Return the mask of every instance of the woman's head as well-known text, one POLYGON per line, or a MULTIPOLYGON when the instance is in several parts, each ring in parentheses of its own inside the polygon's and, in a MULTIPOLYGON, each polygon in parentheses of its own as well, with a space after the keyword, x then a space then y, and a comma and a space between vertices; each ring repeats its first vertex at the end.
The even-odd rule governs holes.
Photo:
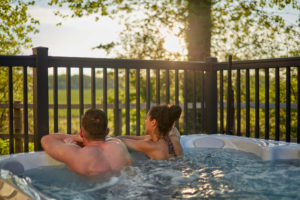
POLYGON ((156 125, 161 136, 166 136, 171 129, 174 123, 174 122, 178 120, 180 116, 182 111, 180 106, 178 105, 156 105, 158 106, 153 106, 148 113, 148 117, 150 121, 149 123, 154 120, 156 121, 156 125))

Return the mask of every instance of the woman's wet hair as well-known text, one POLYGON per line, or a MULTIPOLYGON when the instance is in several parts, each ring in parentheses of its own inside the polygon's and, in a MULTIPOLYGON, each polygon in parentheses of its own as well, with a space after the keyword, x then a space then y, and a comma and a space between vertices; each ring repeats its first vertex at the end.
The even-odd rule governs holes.
POLYGON ((159 131, 162 137, 163 136, 167 136, 169 131, 170 131, 175 121, 177 121, 180 117, 182 110, 180 106, 178 105, 158 105, 152 107, 149 112, 150 120, 151 120, 155 119, 157 122, 159 131))
POLYGON ((90 140, 105 140, 105 138, 107 134, 107 126, 108 122, 106 113, 104 111, 97 109, 90 109, 86 111, 82 118, 82 125, 85 131, 85 136, 90 140))

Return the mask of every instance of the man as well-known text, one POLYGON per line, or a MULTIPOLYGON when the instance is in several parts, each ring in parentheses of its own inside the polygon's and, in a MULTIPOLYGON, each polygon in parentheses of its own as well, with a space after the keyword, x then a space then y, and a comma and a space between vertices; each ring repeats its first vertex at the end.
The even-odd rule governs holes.
POLYGON ((45 136, 40 140, 43 148, 49 155, 55 159, 65 163, 68 167, 79 174, 88 175, 95 175, 115 170, 119 170, 126 165, 132 165, 132 160, 124 143, 120 140, 116 138, 112 138, 106 141, 106 137, 109 131, 107 127, 107 116, 103 111, 96 109, 89 109, 84 115, 82 119, 82 127, 80 131, 80 136, 57 134, 53 134, 45 136))

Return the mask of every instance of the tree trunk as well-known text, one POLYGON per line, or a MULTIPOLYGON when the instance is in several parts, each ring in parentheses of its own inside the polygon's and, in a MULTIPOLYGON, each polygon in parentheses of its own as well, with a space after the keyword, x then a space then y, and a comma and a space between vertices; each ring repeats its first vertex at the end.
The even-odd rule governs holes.
MULTIPOLYGON (((204 61, 210 56, 211 36, 211 0, 188 0, 188 27, 186 35, 186 39, 188 50, 188 59, 191 61, 204 61)), ((193 94, 193 81, 188 81, 187 102, 193 102, 193 95, 196 95, 197 102, 201 101, 204 89, 201 80, 204 78, 201 73, 197 72, 196 76, 196 85, 200 85, 197 90, 195 94, 193 94)), ((197 133, 206 131, 206 116, 201 116, 200 109, 197 109, 196 130, 192 131, 192 119, 187 120, 187 133, 197 133), (205 123, 200 125, 200 122, 205 123)), ((193 80, 193 76, 196 72, 188 71, 188 80, 193 80)), ((190 118, 193 116, 193 110, 188 110, 187 112, 183 112, 190 118)))
POLYGON ((189 26, 188 24, 187 36, 188 54, 189 60, 194 61, 205 61, 207 57, 210 57, 211 35, 211 26, 212 28, 211 19, 211 0, 188 0, 188 9, 189 13, 188 20, 189 26))

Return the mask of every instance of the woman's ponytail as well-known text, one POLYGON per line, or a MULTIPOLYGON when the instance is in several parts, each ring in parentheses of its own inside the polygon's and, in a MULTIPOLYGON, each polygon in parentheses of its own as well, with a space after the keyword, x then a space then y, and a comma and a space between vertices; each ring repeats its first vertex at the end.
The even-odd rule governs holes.
POLYGON ((178 105, 171 105, 169 108, 169 113, 170 119, 172 122, 173 123, 179 119, 182 111, 181 107, 178 105))

